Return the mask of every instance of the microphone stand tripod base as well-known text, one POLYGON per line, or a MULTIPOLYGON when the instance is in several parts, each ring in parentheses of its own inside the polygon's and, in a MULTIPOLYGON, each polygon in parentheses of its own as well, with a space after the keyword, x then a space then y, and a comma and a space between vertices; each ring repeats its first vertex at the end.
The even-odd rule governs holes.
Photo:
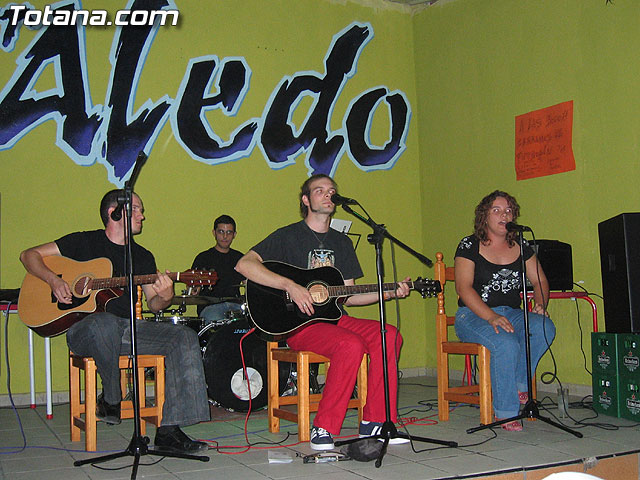
POLYGON ((393 422, 389 421, 385 421, 382 425, 380 433, 366 437, 350 439, 351 440, 336 441, 334 445, 339 446, 346 445, 369 439, 383 440, 383 446, 379 454, 375 464, 377 469, 381 466, 383 457, 385 456, 388 445, 391 439, 396 438, 403 438, 408 440, 412 440, 437 444, 455 448, 459 446, 457 442, 441 440, 424 437, 409 435, 397 431, 397 429, 393 422))
MULTIPOLYGON (((151 449, 148 446, 150 438, 141 436, 136 438, 135 435, 128 446, 124 451, 101 457, 74 461, 74 466, 81 466, 87 464, 95 464, 109 461, 127 456, 131 456, 135 457, 134 467, 137 471, 137 465, 140 457, 146 455, 153 455, 165 457, 181 458, 185 459, 196 460, 207 462, 211 459, 207 456, 194 455, 183 453, 169 452, 151 449)), ((135 478, 135 469, 131 478, 135 478)))
POLYGON ((499 420, 490 424, 477 426, 466 430, 466 433, 470 434, 483 429, 490 428, 514 421, 525 419, 536 419, 567 432, 572 434, 578 438, 583 438, 583 435, 579 432, 573 430, 566 426, 540 415, 536 400, 530 399, 522 408, 519 415, 509 418, 499 420))

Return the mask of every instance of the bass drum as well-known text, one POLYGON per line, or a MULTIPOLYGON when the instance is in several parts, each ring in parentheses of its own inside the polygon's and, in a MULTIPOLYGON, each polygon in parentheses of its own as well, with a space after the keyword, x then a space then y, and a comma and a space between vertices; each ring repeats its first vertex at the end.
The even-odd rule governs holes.
MULTIPOLYGON (((203 361, 208 395, 211 400, 219 405, 232 411, 247 412, 249 408, 249 389, 244 374, 239 345, 240 340, 251 328, 246 319, 239 319, 223 325, 215 324, 208 325, 199 334, 203 355, 203 361)), ((251 395, 251 409, 256 410, 266 407, 268 402, 267 395, 267 363, 266 344, 254 332, 243 340, 242 345, 251 395)), ((281 395, 285 390, 290 376, 291 368, 290 363, 287 368, 280 367, 279 380, 281 395)))

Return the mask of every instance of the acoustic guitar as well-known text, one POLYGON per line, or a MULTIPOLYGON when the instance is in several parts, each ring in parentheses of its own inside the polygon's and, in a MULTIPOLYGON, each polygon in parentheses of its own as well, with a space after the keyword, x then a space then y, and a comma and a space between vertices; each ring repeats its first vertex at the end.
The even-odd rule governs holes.
MULTIPOLYGON (((343 314, 337 302, 349 296, 377 292, 378 284, 370 284, 346 286, 340 271, 333 267, 327 266, 311 269, 303 269, 285 263, 273 261, 266 261, 262 264, 273 272, 286 277, 309 290, 313 300, 314 313, 310 316, 301 311, 291 299, 286 291, 262 285, 248 280, 245 291, 248 312, 251 322, 255 325, 257 334, 262 338, 269 341, 280 340, 292 334, 311 323, 319 321, 337 322, 343 314)), ((424 298, 435 295, 442 290, 439 281, 419 279, 407 282, 410 288, 419 292, 424 298)), ((394 283, 383 283, 383 292, 395 291, 398 285, 394 283)))
MULTIPOLYGON (((104 311, 108 302, 124 293, 120 287, 128 286, 128 277, 109 277, 112 273, 112 264, 108 258, 99 258, 83 262, 56 255, 43 258, 44 264, 69 284, 73 296, 71 304, 65 304, 58 301, 48 284, 34 275, 27 273, 21 286, 18 304, 19 317, 30 328, 43 337, 55 336, 65 332, 73 325, 92 312, 104 311)), ((167 274, 173 281, 184 283, 190 286, 215 285, 217 279, 216 272, 188 270, 187 271, 167 274)), ((158 274, 134 275, 134 285, 141 285, 155 283, 158 274)))

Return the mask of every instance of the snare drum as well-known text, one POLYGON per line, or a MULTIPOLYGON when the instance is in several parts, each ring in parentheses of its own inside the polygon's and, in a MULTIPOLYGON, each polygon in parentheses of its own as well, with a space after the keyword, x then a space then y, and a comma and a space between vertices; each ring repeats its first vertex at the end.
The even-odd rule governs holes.
POLYGON ((203 309, 200 313, 204 320, 204 326, 211 324, 229 323, 239 319, 246 319, 245 309, 246 309, 245 305, 234 302, 223 302, 210 305, 203 309))
POLYGON ((199 332, 203 329, 204 323, 203 319, 199 317, 189 317, 176 315, 172 316, 157 315, 155 318, 155 321, 162 322, 169 322, 178 325, 183 325, 188 327, 198 332, 199 332))
POLYGON ((232 322, 238 320, 246 320, 246 304, 237 305, 238 309, 228 310, 225 314, 225 318, 228 322, 232 322))
MULTIPOLYGON (((232 411, 246 412, 249 408, 249 387, 251 392, 251 406, 252 410, 264 408, 267 404, 267 363, 266 344, 254 332, 243 340, 242 345, 249 386, 244 374, 239 345, 240 340, 250 329, 247 319, 240 319, 221 325, 209 324, 199 334, 200 342, 203 352, 203 360, 208 396, 214 402, 232 411)), ((280 361, 280 382, 282 393, 285 388, 290 375, 290 365, 280 361)))

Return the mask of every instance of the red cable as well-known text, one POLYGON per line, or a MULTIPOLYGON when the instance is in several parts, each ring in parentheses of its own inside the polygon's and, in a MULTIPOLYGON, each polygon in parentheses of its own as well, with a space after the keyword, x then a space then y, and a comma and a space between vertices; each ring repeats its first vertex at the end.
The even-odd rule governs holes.
MULTIPOLYGON (((247 426, 249 417, 251 413, 252 405, 252 397, 251 392, 250 381, 246 367, 242 345, 244 339, 249 335, 255 331, 255 327, 253 327, 245 334, 241 338, 239 342, 239 348, 240 352, 243 371, 246 380, 248 392, 249 400, 249 406, 245 420, 244 427, 244 431, 246 443, 249 444, 247 426)), ((252 447, 248 445, 248 449, 252 447)))

